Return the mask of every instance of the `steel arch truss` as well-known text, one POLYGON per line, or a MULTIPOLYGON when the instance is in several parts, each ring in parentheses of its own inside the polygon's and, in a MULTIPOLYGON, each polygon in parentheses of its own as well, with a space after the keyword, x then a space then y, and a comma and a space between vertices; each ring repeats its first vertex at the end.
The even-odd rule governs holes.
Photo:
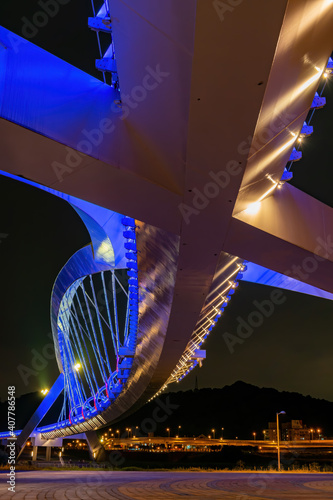
POLYGON ((138 323, 138 275, 135 220, 127 217, 117 218, 117 233, 122 235, 123 253, 120 267, 115 265, 118 250, 113 248, 111 241, 103 230, 91 217, 77 210, 92 235, 92 250, 90 246, 83 248, 70 259, 59 274, 53 290, 51 310, 53 321, 53 332, 59 366, 64 375, 64 396, 62 410, 57 424, 58 428, 75 425, 97 416, 112 404, 125 386, 132 367, 136 347, 138 323))

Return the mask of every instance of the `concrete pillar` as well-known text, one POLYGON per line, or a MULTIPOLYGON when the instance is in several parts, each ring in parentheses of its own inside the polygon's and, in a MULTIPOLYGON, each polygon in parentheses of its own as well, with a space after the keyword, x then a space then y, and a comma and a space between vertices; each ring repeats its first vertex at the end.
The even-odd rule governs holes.
POLYGON ((33 446, 32 459, 31 457, 32 461, 37 461, 38 446, 33 446))
POLYGON ((50 461, 51 459, 51 454, 52 448, 51 446, 47 446, 46 449, 46 461, 50 461))
POLYGON ((85 433, 89 448, 90 456, 91 459, 97 461, 105 461, 106 459, 106 454, 105 450, 103 446, 100 442, 96 431, 89 431, 85 433))

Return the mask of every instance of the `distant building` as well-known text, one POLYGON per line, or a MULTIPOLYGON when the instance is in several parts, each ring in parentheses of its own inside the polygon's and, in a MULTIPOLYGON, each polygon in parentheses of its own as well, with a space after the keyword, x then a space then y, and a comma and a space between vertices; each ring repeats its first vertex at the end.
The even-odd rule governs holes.
MULTIPOLYGON (((291 422, 282 423, 280 430, 280 439, 283 441, 291 441, 310 440, 314 440, 323 439, 322 432, 320 429, 309 428, 303 424, 302 420, 291 420, 291 422)), ((268 428, 263 431, 264 436, 264 440, 273 441, 277 441, 276 422, 268 422, 268 428)))

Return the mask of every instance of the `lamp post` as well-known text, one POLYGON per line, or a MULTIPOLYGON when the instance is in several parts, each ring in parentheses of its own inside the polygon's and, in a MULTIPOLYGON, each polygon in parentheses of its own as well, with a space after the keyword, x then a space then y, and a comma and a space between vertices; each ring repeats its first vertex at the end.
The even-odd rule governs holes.
POLYGON ((222 441, 223 439, 223 434, 224 428, 221 428, 222 433, 221 435, 222 441))
POLYGON ((280 454, 280 441, 279 424, 279 415, 285 414, 286 413, 285 411, 281 411, 281 412, 276 413, 277 432, 277 442, 278 460, 278 471, 279 473, 281 469, 280 454))
POLYGON ((170 428, 167 428, 166 431, 168 432, 168 436, 170 439, 170 428))
POLYGON ((180 438, 180 433, 181 425, 179 425, 178 428, 179 429, 178 434, 180 438))
POLYGON ((215 429, 210 430, 212 431, 213 435, 213 439, 215 439, 215 429))
POLYGON ((253 440, 256 440, 256 432, 253 432, 253 440))

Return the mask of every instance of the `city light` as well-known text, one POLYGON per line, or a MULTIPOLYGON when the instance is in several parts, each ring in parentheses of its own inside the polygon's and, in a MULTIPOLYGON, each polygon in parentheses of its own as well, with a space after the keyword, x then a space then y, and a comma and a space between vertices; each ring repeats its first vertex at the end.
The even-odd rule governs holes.
POLYGON ((46 387, 44 390, 43 388, 40 392, 44 395, 46 395, 49 391, 46 387))
POLYGON ((76 363, 74 366, 75 371, 79 372, 78 371, 80 370, 81 366, 81 364, 80 363, 76 363))

